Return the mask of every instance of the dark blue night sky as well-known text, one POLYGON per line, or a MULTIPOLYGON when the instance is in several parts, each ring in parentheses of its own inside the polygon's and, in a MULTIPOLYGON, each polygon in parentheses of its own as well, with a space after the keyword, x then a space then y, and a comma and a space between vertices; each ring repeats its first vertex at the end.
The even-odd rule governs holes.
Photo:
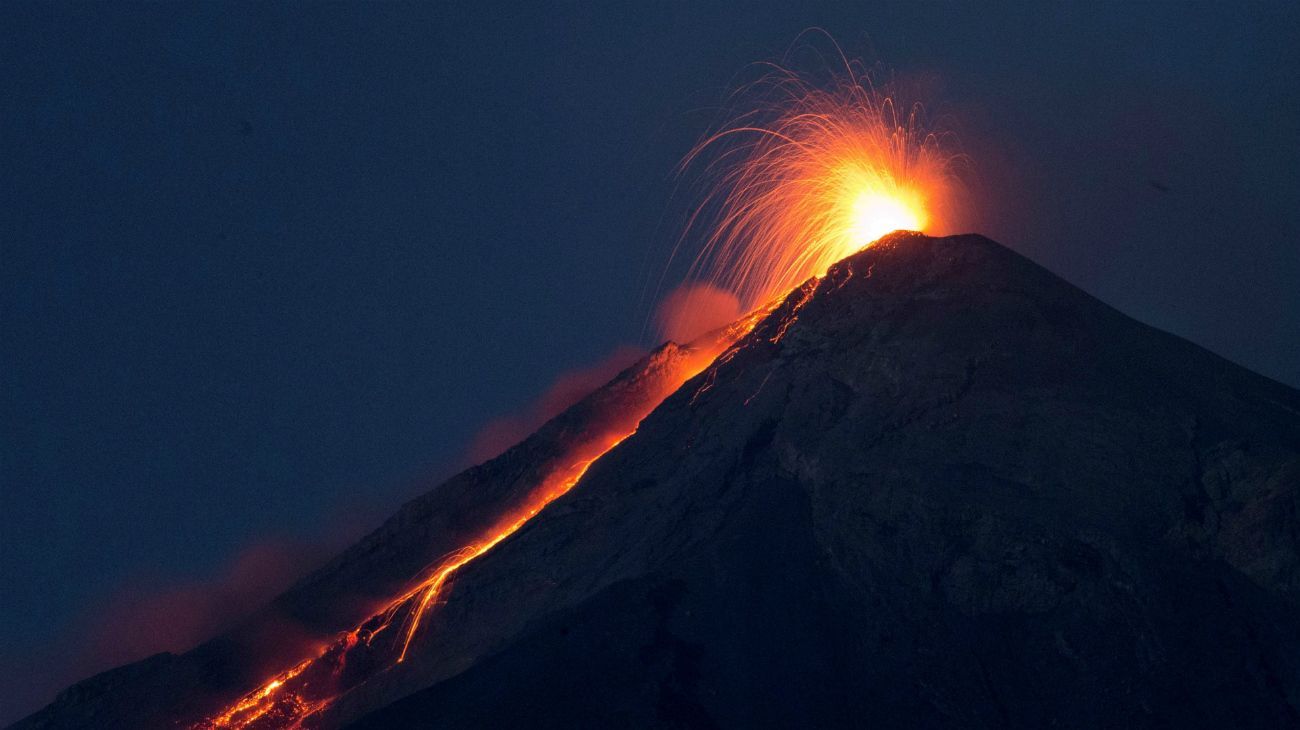
POLYGON ((934 91, 932 109, 951 118, 978 172, 970 185, 979 210, 970 227, 1008 244, 1125 312, 1296 387, 1300 382, 1300 6, 1295 3, 969 3, 763 2, 745 5, 593 3, 548 7, 441 3, 365 5, 65 5, 10 3, 0 6, 0 428, 0 722, 17 718, 106 656, 84 646, 122 592, 158 590, 220 575, 247 546, 314 543, 359 531, 461 461, 467 441, 489 418, 520 409, 561 373, 597 361, 621 344, 647 345, 645 281, 656 278, 678 229, 673 166, 713 120, 710 108, 747 63, 779 56, 805 27, 822 26, 848 49, 934 91))

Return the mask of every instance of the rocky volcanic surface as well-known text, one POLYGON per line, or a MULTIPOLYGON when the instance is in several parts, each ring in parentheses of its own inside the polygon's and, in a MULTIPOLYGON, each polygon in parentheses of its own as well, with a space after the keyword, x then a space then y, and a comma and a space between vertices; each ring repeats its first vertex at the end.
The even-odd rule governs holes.
POLYGON ((351 629, 412 583, 413 578, 474 538, 506 512, 517 507, 558 461, 570 458, 574 445, 590 441, 593 434, 622 430, 622 413, 645 410, 670 387, 679 361, 695 356, 691 349, 668 342, 544 426, 539 431, 492 461, 466 470, 404 506, 382 526, 301 581, 235 629, 181 655, 165 653, 91 677, 66 689, 47 707, 10 727, 14 730, 33 728, 173 728, 185 726, 212 714, 282 670, 317 651, 321 640, 351 629))
MULTIPOLYGON (((1300 727, 1300 394, 1184 341, 1131 320, 1007 249, 977 235, 942 238, 897 234, 837 265, 820 281, 794 293, 744 341, 646 417, 637 433, 594 464, 582 482, 507 541, 463 570, 402 663, 342 697, 320 722, 359 728, 447 727, 1064 727, 1300 727)), ((524 481, 561 435, 583 427, 582 403, 518 448, 441 486, 278 602, 279 610, 316 629, 344 627, 368 597, 382 595, 456 540, 463 521, 480 523, 524 481)), ((163 726, 218 694, 250 688, 238 660, 247 653, 248 632, 179 657, 161 656, 83 682, 19 728, 163 726), (154 694, 166 681, 170 706, 154 694)))

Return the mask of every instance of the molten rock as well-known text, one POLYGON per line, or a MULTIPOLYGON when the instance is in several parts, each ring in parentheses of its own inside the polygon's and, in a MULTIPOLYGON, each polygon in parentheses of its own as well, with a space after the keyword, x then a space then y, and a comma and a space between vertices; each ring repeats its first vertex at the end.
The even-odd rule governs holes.
MULTIPOLYGON (((458 574, 442 606, 428 616, 405 661, 352 688, 308 724, 365 728, 436 727, 1296 727, 1300 719, 1300 394, 1122 315, 988 239, 897 234, 833 267, 825 277, 793 293, 730 352, 667 398, 629 438, 593 464, 577 487, 458 574)), ((357 617, 346 608, 388 591, 452 542, 461 511, 477 521, 516 492, 556 440, 584 426, 580 410, 565 413, 531 440, 437 489, 276 604, 318 630, 338 630, 357 617)), ((181 722, 256 685, 233 668, 252 650, 229 637, 188 654, 87 680, 18 727, 160 726, 163 703, 150 689, 177 693, 165 709, 181 722)))

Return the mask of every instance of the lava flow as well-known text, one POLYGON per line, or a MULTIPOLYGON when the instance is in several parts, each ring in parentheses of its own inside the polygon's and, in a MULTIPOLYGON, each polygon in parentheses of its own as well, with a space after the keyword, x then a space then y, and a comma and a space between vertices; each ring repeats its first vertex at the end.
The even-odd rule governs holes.
MULTIPOLYGON (((687 228, 710 227, 692 274, 735 294, 751 314, 684 347, 666 344, 653 376, 631 377, 638 390, 630 405, 587 429, 526 496, 474 539, 433 566, 409 588, 353 629, 338 635, 316 654, 293 665, 195 728, 279 728, 303 726, 345 692, 404 661, 431 610, 439 604, 456 574, 518 531, 549 504, 574 488, 594 462, 636 431, 639 422, 664 399, 718 358, 725 361, 738 353, 738 342, 780 303, 787 292, 823 274, 830 265, 895 229, 926 229, 950 198, 952 157, 942 152, 936 136, 922 131, 917 107, 900 119, 892 99, 873 90, 855 64, 847 61, 829 90, 823 90, 797 74, 780 69, 747 90, 767 93, 772 100, 704 139, 687 157, 688 166, 708 157, 706 180, 710 185, 687 228)), ((777 345, 815 289, 810 282, 799 291, 770 341, 777 345)), ((697 388, 693 401, 712 387, 716 368, 697 388)))
POLYGON ((350 631, 338 635, 316 655, 303 660, 270 679, 216 715, 197 723, 193 728, 300 728, 343 693, 374 675, 403 661, 430 610, 439 603, 455 573, 511 536, 553 501, 573 489, 595 461, 633 433, 640 421, 664 399, 752 330, 771 308, 759 309, 728 327, 706 335, 684 347, 666 345, 665 356, 651 364, 664 370, 639 381, 646 390, 633 399, 637 406, 579 440, 527 496, 522 505, 506 513, 471 542, 447 556, 414 585, 350 631))

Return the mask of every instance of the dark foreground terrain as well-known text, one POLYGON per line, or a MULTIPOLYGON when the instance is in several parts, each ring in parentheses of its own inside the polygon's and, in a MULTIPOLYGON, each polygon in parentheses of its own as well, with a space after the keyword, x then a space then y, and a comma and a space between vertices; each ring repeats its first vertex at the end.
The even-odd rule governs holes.
MULTIPOLYGON (((658 406, 633 436, 595 463, 578 487, 461 574, 402 664, 353 689, 316 720, 321 726, 368 728, 587 727, 1300 728, 1300 394, 1185 342, 1129 319, 1005 248, 979 236, 940 238, 897 234, 839 264, 814 286, 796 292, 737 347, 658 406)), ((440 486, 234 633, 181 656, 164 655, 81 682, 17 728, 175 726, 247 690, 288 650, 264 638, 288 622, 307 635, 346 628, 369 598, 391 591, 513 490, 597 409, 589 400, 507 454, 440 486)), ((615 398, 617 381, 592 398, 615 398)))

